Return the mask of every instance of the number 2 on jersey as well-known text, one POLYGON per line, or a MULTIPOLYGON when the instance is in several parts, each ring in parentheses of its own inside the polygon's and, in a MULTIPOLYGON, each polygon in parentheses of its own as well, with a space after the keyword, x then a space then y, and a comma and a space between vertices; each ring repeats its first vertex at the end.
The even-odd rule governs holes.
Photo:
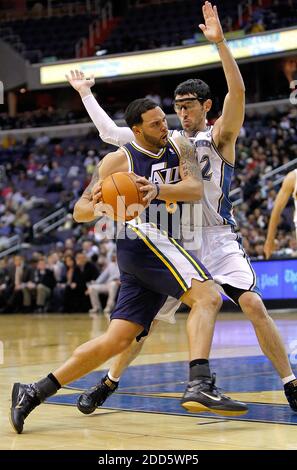
POLYGON ((200 161, 200 163, 202 166, 201 170, 202 176, 203 179, 205 180, 210 181, 213 173, 211 171, 211 167, 210 160, 208 155, 203 155, 200 161), (204 167, 203 165, 204 162, 204 167))

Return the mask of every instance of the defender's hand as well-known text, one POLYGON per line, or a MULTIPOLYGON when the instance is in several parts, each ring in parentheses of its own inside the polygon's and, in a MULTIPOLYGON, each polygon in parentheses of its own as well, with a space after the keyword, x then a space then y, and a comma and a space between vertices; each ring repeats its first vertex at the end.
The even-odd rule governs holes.
POLYGON ((203 16, 204 16, 205 24, 199 24, 199 27, 208 41, 216 43, 221 41, 224 39, 224 35, 217 11, 217 7, 212 5, 209 1, 206 1, 202 8, 203 16))

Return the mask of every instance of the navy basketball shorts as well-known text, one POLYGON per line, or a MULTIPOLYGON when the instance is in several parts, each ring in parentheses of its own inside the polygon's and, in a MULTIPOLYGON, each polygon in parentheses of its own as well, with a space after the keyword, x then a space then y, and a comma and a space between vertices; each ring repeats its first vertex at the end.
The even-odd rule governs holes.
POLYGON ((126 238, 119 237, 117 241, 117 251, 118 263, 121 274, 121 284, 117 304, 111 315, 111 319, 124 319, 141 325, 147 333, 154 318, 165 302, 168 296, 180 299, 184 293, 190 289, 193 279, 204 282, 213 278, 196 256, 185 250, 177 241, 148 223, 137 226, 126 224, 126 238))

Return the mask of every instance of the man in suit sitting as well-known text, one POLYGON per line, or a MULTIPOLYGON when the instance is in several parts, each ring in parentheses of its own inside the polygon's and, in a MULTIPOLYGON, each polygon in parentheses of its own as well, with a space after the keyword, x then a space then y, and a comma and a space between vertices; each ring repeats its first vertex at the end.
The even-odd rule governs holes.
POLYGON ((48 301, 56 284, 56 280, 52 271, 46 267, 46 259, 43 257, 38 260, 36 268, 31 271, 29 280, 23 288, 24 307, 28 309, 31 307, 33 299, 36 297, 36 307, 38 312, 40 313, 45 311, 46 304, 48 301))

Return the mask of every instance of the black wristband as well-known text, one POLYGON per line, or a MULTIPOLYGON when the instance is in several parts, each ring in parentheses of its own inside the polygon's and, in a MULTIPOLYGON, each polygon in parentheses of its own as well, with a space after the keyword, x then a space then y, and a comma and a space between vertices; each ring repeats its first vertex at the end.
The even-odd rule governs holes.
POLYGON ((155 185, 157 192, 155 198, 155 199, 158 198, 160 191, 160 186, 157 182, 155 185))

